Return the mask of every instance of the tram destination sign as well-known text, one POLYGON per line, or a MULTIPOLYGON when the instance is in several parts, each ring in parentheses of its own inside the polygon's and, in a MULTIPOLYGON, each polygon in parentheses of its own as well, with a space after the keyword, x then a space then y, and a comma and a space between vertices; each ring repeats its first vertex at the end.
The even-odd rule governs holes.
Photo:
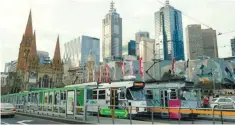
MULTIPOLYGON (((128 111, 123 109, 115 109, 114 111, 114 115, 118 117, 127 117, 128 113, 128 111)), ((101 109, 100 112, 100 114, 105 115, 112 115, 112 109, 101 109)))

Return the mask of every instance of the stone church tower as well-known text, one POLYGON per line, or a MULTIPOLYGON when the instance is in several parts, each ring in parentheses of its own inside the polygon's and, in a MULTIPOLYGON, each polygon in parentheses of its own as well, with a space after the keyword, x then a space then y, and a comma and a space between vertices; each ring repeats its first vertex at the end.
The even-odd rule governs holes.
POLYGON ((50 63, 44 64, 40 64, 40 60, 37 54, 36 37, 36 35, 35 30, 33 33, 32 16, 31 11, 30 11, 27 24, 26 27, 25 32, 23 35, 22 40, 20 44, 18 59, 17 68, 17 72, 20 77, 22 82, 21 89, 22 90, 28 90, 31 88, 46 88, 59 87, 63 87, 62 79, 63 75, 63 63, 61 59, 60 49, 59 40, 59 35, 56 42, 56 45, 53 59, 50 63))

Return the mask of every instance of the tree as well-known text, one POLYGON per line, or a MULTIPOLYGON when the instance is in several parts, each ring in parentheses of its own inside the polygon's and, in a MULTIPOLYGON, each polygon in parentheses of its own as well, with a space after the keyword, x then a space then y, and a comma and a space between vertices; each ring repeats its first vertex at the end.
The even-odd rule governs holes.
POLYGON ((18 74, 17 72, 9 72, 9 76, 7 77, 8 79, 7 78, 8 84, 7 82, 9 89, 8 87, 9 93, 16 93, 20 92, 21 88, 22 83, 23 85, 22 79, 18 74))

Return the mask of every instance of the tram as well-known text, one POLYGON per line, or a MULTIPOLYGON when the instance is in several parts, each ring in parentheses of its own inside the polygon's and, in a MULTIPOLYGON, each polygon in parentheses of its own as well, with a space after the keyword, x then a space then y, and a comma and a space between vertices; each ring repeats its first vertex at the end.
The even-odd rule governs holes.
MULTIPOLYGON (((193 109, 202 107, 201 106, 201 90, 193 87, 190 83, 186 83, 185 81, 176 81, 172 82, 161 82, 158 84, 154 83, 150 83, 146 84, 145 88, 147 101, 147 105, 150 106, 158 108, 160 107, 163 108, 171 108, 175 107, 180 108, 178 107, 185 108, 193 108, 193 109)), ((160 115, 162 117, 169 117, 169 114, 172 118, 175 117, 191 117, 191 115, 198 116, 195 114, 187 114, 181 113, 181 115, 179 116, 177 116, 172 113, 165 112, 161 112, 160 115)), ((155 112, 159 111, 158 110, 154 110, 155 108, 151 109, 155 112)))
MULTIPOLYGON (((147 111, 146 109, 147 105, 144 88, 146 83, 142 82, 128 81, 120 81, 122 82, 101 83, 97 85, 97 83, 92 83, 73 85, 67 86, 65 87, 79 86, 83 86, 87 88, 86 99, 87 111, 91 113, 99 113, 102 115, 112 115, 113 112, 115 117, 122 117, 126 118, 130 116, 131 113, 133 118, 137 115, 147 111)), ((71 98, 73 97, 72 95, 71 98)))
POLYGON ((23 106, 24 109, 38 111, 51 111, 61 113, 72 114, 76 113, 74 111, 75 109, 77 113, 87 111, 87 112, 99 114, 109 116, 113 115, 119 117, 128 118, 131 113, 133 117, 143 112, 147 112, 146 108, 147 104, 145 95, 144 91, 145 83, 143 82, 127 81, 123 81, 119 82, 103 83, 98 84, 95 82, 73 85, 66 86, 62 88, 33 89, 29 91, 6 95, 2 96, 1 101, 6 102, 12 103, 15 105, 19 104, 23 106), (88 107, 86 110, 84 106, 88 107), (73 107, 76 106, 76 108, 73 107))

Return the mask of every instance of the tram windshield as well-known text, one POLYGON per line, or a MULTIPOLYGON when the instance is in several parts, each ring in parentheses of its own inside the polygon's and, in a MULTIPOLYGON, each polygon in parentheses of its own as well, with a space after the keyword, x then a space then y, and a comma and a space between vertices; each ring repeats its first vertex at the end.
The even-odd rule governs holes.
POLYGON ((180 91, 180 98, 183 100, 198 100, 200 98, 200 94, 199 90, 191 90, 183 89, 181 90, 180 91))
POLYGON ((127 89, 127 96, 126 94, 127 99, 140 101, 145 100, 146 100, 145 94, 143 89, 135 89, 129 88, 131 89, 127 89))

